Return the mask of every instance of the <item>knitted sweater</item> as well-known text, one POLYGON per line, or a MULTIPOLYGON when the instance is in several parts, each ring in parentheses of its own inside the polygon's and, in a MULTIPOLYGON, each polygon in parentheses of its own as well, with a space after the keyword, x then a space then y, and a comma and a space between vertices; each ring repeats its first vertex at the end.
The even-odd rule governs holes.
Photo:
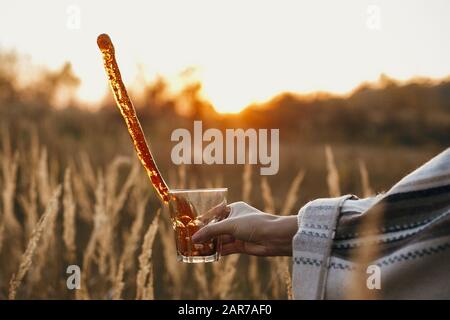
POLYGON ((305 205, 298 214, 299 229, 293 240, 293 281, 294 299, 450 299, 450 148, 439 155, 401 180, 387 192, 372 198, 358 199, 351 194, 337 198, 315 200, 305 205))

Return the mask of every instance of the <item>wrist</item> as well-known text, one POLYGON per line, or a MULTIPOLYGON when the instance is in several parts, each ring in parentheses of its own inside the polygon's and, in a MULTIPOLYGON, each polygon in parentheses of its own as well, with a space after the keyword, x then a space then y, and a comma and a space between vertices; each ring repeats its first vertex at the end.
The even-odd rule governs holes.
POLYGON ((271 225, 271 234, 268 235, 268 239, 270 239, 272 251, 271 255, 280 256, 292 256, 292 240, 296 233, 298 229, 297 218, 296 216, 276 216, 271 225))
POLYGON ((273 237, 280 240, 284 240, 290 242, 295 235, 298 229, 297 215, 291 215, 289 216, 278 216, 273 222, 271 230, 273 237))

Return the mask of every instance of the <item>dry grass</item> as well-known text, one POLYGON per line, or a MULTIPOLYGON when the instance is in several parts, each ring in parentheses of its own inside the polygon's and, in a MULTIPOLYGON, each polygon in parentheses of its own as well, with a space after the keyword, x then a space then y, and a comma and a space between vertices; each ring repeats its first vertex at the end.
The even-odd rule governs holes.
POLYGON ((5 230, 3 223, 1 223, 0 226, 0 255, 2 251, 2 250, 4 235, 4 228, 5 230))
POLYGON ((294 212, 293 211, 298 200, 299 190, 301 184, 303 180, 305 174, 303 170, 300 170, 293 180, 290 187, 285 200, 284 205, 281 211, 281 215, 297 214, 294 212))
POLYGON ((136 299, 154 299, 153 282, 153 269, 152 262, 153 243, 158 229, 159 211, 158 211, 154 220, 148 229, 145 235, 144 240, 142 247, 142 251, 139 257, 139 270, 137 276, 137 288, 136 299))
MULTIPOLYGON (((2 193, 0 211, 0 299, 10 298, 109 299, 127 299, 180 298, 203 299, 211 298, 230 299, 235 298, 292 299, 290 259, 286 257, 266 258, 233 256, 223 257, 219 263, 196 265, 177 263, 173 231, 167 208, 157 211, 160 206, 136 160, 125 157, 116 157, 103 167, 94 165, 87 153, 81 153, 62 166, 40 143, 35 132, 31 130, 30 146, 17 150, 12 148, 7 130, 2 133, 2 146, 0 156, 0 189, 2 193), (69 291, 66 286, 66 269, 69 264, 79 265, 82 271, 81 290, 69 291)), ((246 165, 238 177, 240 195, 235 200, 243 200, 270 213, 277 213, 281 215, 295 214, 303 202, 305 172, 301 170, 285 179, 282 187, 273 184, 272 178, 261 177, 253 174, 251 165, 246 165)), ((202 176, 180 165, 176 170, 169 171, 169 184, 178 188, 195 187, 219 187, 228 184, 230 178, 223 172, 214 176, 202 176)), ((340 183, 333 153, 328 145, 325 149, 329 195, 340 196, 340 183)), ((372 194, 367 167, 361 160, 358 167, 364 196, 372 194)), ((373 254, 360 256, 369 261, 373 254)), ((369 221, 370 226, 377 222, 369 221)))
POLYGON ((204 264, 197 264, 193 266, 194 272, 194 277, 198 287, 198 298, 201 299, 208 299, 210 296, 210 289, 208 284, 208 280, 206 270, 206 265, 204 264))
POLYGON ((265 212, 275 214, 276 211, 275 206, 274 197, 273 197, 271 188, 268 182, 267 176, 263 176, 261 179, 261 187, 262 195, 264 203, 264 210, 265 212))
POLYGON ((213 269, 214 277, 212 285, 213 287, 213 296, 217 299, 228 299, 233 298, 233 289, 235 289, 236 282, 235 280, 236 274, 238 270, 238 261, 240 257, 239 255, 231 255, 223 258, 221 263, 217 263, 213 265, 213 269))
POLYGON ((63 213, 63 238, 64 242, 67 252, 67 259, 70 263, 76 260, 76 242, 75 237, 76 231, 75 216, 76 208, 73 194, 72 190, 71 175, 71 170, 68 168, 65 173, 64 180, 63 213))
MULTIPOLYGON (((155 212, 152 223, 148 222, 148 208, 156 200, 149 198, 149 190, 146 180, 140 178, 140 166, 124 157, 117 157, 105 168, 94 168, 87 154, 82 152, 78 160, 74 159, 63 171, 61 186, 55 190, 59 177, 53 166, 59 167, 58 163, 49 159, 47 149, 40 146, 37 138, 33 134, 28 163, 19 161, 19 152, 13 152, 8 142, 9 137, 4 135, 1 158, 3 187, 0 227, 0 256, 3 268, 6 259, 11 259, 11 270, 3 269, 10 279, 8 287, 0 276, 0 288, 8 288, 6 296, 13 299, 19 293, 21 298, 135 299, 152 299, 156 296, 175 298, 217 298, 221 299, 240 298, 288 298, 286 279, 290 279, 288 259, 278 259, 249 257, 248 263, 242 263, 238 255, 223 257, 220 263, 190 266, 175 262, 176 253, 172 228, 165 207, 161 216, 155 212), (82 270, 81 289, 71 293, 65 286, 66 273, 62 272, 69 264, 78 264, 82 270), (17 179, 21 179, 24 193, 17 193, 17 179), (28 245, 23 249, 17 240, 27 239, 28 245), (238 275, 243 272, 249 276, 244 282, 238 275), (20 216, 14 211, 16 201, 21 211, 20 216), (42 290, 49 282, 52 286, 48 291, 42 290), (39 215, 39 208, 46 208, 45 214, 39 215), (17 174, 22 164, 24 175, 17 174), (16 243, 16 251, 11 250, 12 243, 16 243), (269 268, 276 268, 277 272, 267 272, 269 268), (156 256, 153 248, 156 241, 156 256)), ((292 211, 298 200, 298 190, 304 175, 301 170, 291 182, 281 213, 286 215, 292 211)), ((179 188, 194 187, 198 184, 197 178, 187 177, 186 166, 181 166, 170 175, 171 184, 179 188)), ((242 175, 242 199, 250 203, 253 189, 252 166, 245 165, 242 175)), ((266 212, 276 212, 275 201, 268 181, 264 177, 260 180, 266 212)), ((205 182, 208 187, 222 186, 224 176, 217 176, 205 182)))
POLYGON ((379 298, 378 293, 379 290, 368 290, 366 283, 368 275, 366 272, 366 268, 373 263, 380 254, 379 247, 370 239, 376 229, 377 230, 381 227, 384 211, 383 205, 378 205, 366 212, 361 224, 358 229, 359 234, 366 244, 358 247, 354 249, 352 261, 354 261, 357 267, 357 271, 352 273, 349 283, 350 285, 347 295, 347 299, 362 299, 366 300, 379 298))
POLYGON ((20 264, 17 273, 13 274, 10 281, 8 299, 15 299, 16 297, 17 291, 23 280, 25 276, 29 270, 32 264, 33 259, 36 253, 36 250, 41 250, 43 251, 41 247, 37 247, 42 236, 50 225, 56 216, 58 211, 59 202, 59 198, 61 191, 61 187, 58 187, 49 201, 47 208, 45 212, 41 217, 39 221, 35 230, 34 230, 26 249, 22 256, 20 264))
POLYGON ((373 190, 370 185, 368 170, 364 161, 360 159, 358 163, 360 172, 361 178, 362 191, 363 197, 368 197, 373 195, 374 194, 373 190))
MULTIPOLYGON (((2 189, 2 215, 0 220, 0 224, 2 233, 1 237, 3 245, 3 251, 8 251, 7 254, 14 257, 18 257, 21 252, 22 240, 21 236, 22 232, 22 227, 17 218, 15 212, 15 205, 14 201, 17 183, 17 178, 19 153, 12 150, 10 142, 9 132, 6 126, 4 126, 2 132, 2 143, 1 164, 2 180, 3 184, 2 189)), ((9 267, 7 271, 11 271, 9 267)))
POLYGON ((335 162, 333 153, 331 148, 328 144, 325 148, 326 163, 327 171, 327 183, 330 197, 337 197, 341 195, 340 186, 339 176, 337 168, 335 162))

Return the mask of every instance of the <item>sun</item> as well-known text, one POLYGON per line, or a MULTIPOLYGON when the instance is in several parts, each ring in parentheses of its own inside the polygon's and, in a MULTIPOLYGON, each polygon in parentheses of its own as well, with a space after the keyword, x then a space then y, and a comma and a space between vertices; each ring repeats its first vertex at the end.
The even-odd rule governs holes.
POLYGON ((265 96, 260 94, 265 92, 261 89, 261 84, 256 77, 252 79, 239 78, 239 75, 215 71, 217 72, 204 73, 200 80, 202 87, 201 94, 204 99, 211 103, 215 110, 220 113, 227 114, 237 114, 251 104, 264 100, 265 96))
POLYGON ((202 95, 207 101, 211 103, 215 110, 220 113, 227 114, 236 114, 240 112, 248 106, 248 101, 245 95, 240 95, 235 92, 220 92, 219 90, 216 92, 202 92, 202 95))

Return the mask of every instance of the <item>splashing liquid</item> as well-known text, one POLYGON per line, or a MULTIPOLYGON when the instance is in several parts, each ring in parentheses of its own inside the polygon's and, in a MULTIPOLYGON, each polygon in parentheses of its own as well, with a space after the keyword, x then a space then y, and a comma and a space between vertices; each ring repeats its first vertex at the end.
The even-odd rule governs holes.
POLYGON ((170 198, 169 195, 169 189, 159 171, 157 167, 147 143, 141 126, 136 114, 135 109, 129 97, 125 86, 122 80, 119 68, 115 58, 115 50, 110 38, 107 34, 100 34, 97 39, 97 43, 103 56, 104 68, 108 76, 109 82, 115 98, 118 107, 125 121, 129 133, 135 148, 138 157, 144 167, 153 186, 161 199, 164 203, 168 203, 170 198))
POLYGON ((139 159, 146 171, 154 188, 161 199, 166 204, 171 203, 176 214, 172 219, 173 228, 176 233, 177 250, 184 256, 209 255, 216 251, 216 240, 212 240, 204 244, 193 244, 191 238, 194 233, 198 230, 197 212, 189 201, 180 196, 170 195, 169 189, 159 171, 157 167, 147 143, 141 126, 136 114, 135 109, 129 97, 125 86, 122 80, 119 68, 115 58, 115 50, 110 38, 107 34, 101 34, 97 39, 98 46, 102 52, 105 70, 118 107, 125 121, 129 133, 139 159))

